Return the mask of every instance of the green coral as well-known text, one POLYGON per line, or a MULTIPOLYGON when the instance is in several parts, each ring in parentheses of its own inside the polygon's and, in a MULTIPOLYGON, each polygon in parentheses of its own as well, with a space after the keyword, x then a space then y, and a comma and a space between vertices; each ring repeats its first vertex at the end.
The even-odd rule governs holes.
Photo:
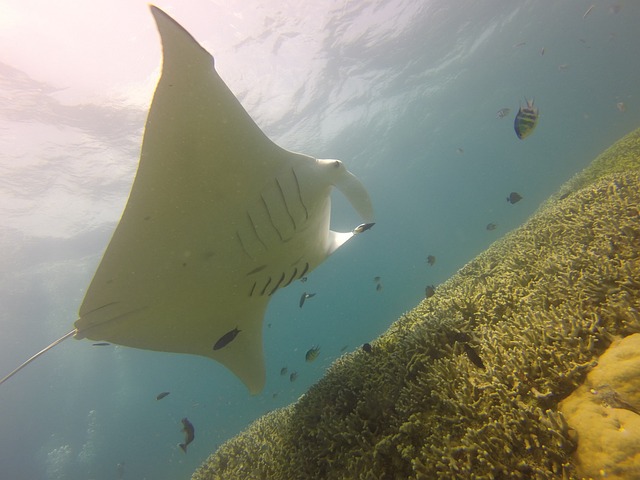
POLYGON ((595 366, 597 357, 617 338, 640 332, 640 129, 621 140, 560 191, 572 193, 549 202, 523 226, 499 240, 436 290, 436 294, 396 321, 385 334, 372 343, 373 352, 355 351, 336 360, 324 377, 295 404, 261 418, 246 431, 222 445, 193 476, 193 480, 232 479, 391 479, 578 478, 573 455, 578 445, 557 405, 583 383, 588 372, 595 366))

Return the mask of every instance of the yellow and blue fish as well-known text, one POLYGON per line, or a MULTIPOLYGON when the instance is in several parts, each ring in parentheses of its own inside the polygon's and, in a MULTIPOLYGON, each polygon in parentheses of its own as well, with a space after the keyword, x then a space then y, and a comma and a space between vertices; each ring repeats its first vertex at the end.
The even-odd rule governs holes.
POLYGON ((320 347, 316 345, 309 349, 306 353, 305 358, 306 362, 313 362, 318 356, 320 352, 320 347))
POLYGON ((519 110, 515 118, 514 125, 515 132, 519 139, 523 139, 530 135, 535 129, 537 125, 539 113, 538 108, 534 106, 534 100, 528 100, 525 98, 526 103, 525 107, 520 106, 519 110))

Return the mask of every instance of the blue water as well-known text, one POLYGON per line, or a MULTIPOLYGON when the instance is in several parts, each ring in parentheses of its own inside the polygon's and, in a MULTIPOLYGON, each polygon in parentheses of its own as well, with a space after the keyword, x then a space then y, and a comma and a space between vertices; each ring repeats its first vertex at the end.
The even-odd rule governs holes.
MULTIPOLYGON (((368 188, 376 210, 376 227, 345 245, 308 277, 308 282, 295 284, 276 294, 266 314, 264 339, 268 377, 265 392, 252 398, 237 379, 213 360, 117 347, 92 347, 89 341, 68 340, 0 387, 0 479, 117 479, 116 464, 124 462, 124 479, 185 479, 217 447, 263 413, 297 400, 346 347, 351 350, 385 331, 393 320, 423 299, 425 285, 441 283, 500 236, 524 222, 548 196, 618 138, 640 125, 640 29, 640 3, 629 0, 598 1, 588 16, 582 17, 593 1, 378 0, 367 2, 318 2, 313 8, 293 2, 230 2, 227 9, 204 2, 159 3, 216 55, 218 70, 262 128, 283 147, 323 158, 340 158, 368 188), (541 113, 537 130, 523 142, 515 137, 512 119, 524 97, 533 98, 541 113), (176 446, 182 439, 180 419, 187 416, 196 427, 196 439, 186 455, 176 446), (305 363, 305 352, 316 343, 322 349, 315 363, 305 363), (521 193, 523 200, 513 206, 504 200, 511 190, 521 193), (316 292, 301 310, 297 304, 302 291, 316 292), (283 366, 300 374, 294 383, 279 373, 283 366), (497 109, 511 107, 508 118, 496 119, 497 109), (376 292, 374 276, 381 276, 382 290, 376 292), (160 391, 172 392, 160 402, 154 399, 160 391), (433 267, 425 262, 430 253, 438 258, 433 267), (499 225, 493 232, 485 228, 490 221, 499 225), (215 43, 223 37, 225 46, 218 51, 215 43)), ((82 298, 123 208, 135 173, 146 108, 114 96, 102 104, 62 100, 65 84, 50 84, 3 62, 0 69, 0 376, 71 328, 82 298)), ((336 193, 333 218, 336 229, 350 230, 359 220, 336 193)), ((69 42, 83 41, 91 52, 92 35, 80 39, 69 29, 69 42)), ((150 14, 140 33, 153 29, 150 14)), ((150 100, 153 81, 143 95, 150 100)), ((121 35, 135 37, 135 29, 121 35)))

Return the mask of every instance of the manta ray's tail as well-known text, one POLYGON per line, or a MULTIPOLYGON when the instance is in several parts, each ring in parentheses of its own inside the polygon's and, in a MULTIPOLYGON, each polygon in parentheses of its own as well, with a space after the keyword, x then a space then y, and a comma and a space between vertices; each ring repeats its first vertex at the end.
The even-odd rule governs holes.
POLYGON ((3 378, 0 381, 0 385, 6 381, 17 373, 22 369, 40 356, 48 351, 63 341, 72 336, 76 333, 76 328, 66 334, 35 354, 3 378))

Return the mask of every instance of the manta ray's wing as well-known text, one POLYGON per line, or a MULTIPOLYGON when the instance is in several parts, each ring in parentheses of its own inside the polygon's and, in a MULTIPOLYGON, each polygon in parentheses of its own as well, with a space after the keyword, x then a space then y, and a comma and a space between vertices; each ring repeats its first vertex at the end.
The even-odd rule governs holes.
POLYGON ((265 373, 262 346, 262 320, 271 295, 312 270, 354 233, 339 234, 329 230, 331 187, 337 185, 367 222, 371 222, 372 210, 368 195, 358 180, 338 160, 320 160, 283 150, 264 135, 215 71, 212 56, 183 28, 160 9, 151 6, 163 44, 163 70, 148 114, 139 167, 126 208, 90 285, 80 309, 76 336, 144 349, 209 356, 225 365, 245 383, 253 394, 264 387, 265 373))

